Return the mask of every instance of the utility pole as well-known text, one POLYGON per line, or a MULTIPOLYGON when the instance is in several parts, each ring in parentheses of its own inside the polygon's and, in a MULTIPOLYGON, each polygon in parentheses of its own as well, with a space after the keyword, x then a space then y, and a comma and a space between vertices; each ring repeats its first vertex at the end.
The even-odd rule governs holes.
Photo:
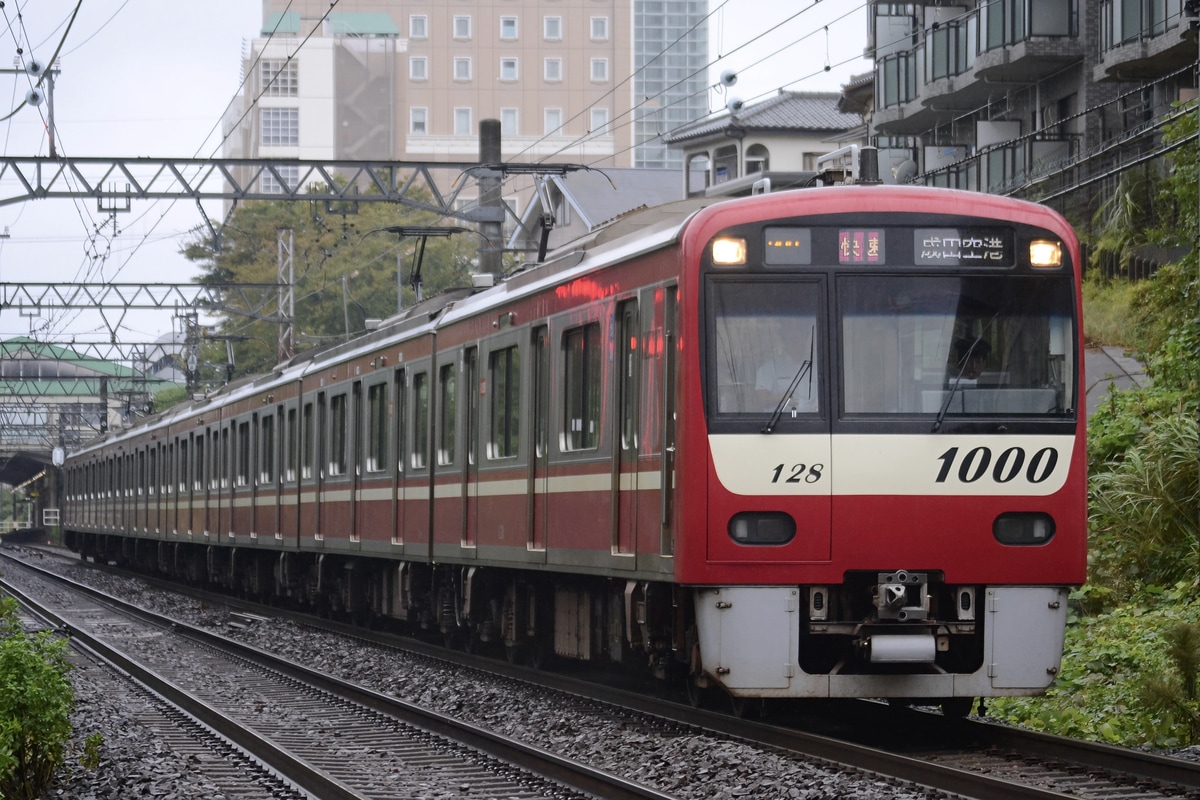
POLYGON ((502 275, 502 235, 503 203, 501 191, 501 174, 498 169, 502 161, 501 122, 496 119, 483 119, 480 124, 480 162, 482 167, 478 180, 481 215, 479 229, 483 239, 478 249, 480 272, 492 274, 498 278, 502 275))

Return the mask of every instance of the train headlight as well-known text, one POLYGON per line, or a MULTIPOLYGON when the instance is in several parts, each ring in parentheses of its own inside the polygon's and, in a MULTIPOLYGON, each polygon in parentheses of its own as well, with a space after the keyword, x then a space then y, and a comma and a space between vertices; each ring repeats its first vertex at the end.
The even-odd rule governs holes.
POLYGON ((1001 514, 993 523, 993 535, 1000 543, 1010 545, 1039 545, 1047 543, 1055 534, 1055 523, 1050 515, 1038 512, 1014 512, 1001 514))
POLYGON ((795 538, 796 524, 791 516, 782 512, 744 512, 736 515, 729 521, 728 532, 735 543, 749 545, 776 545, 785 544, 795 538))
POLYGON ((720 237, 712 240, 711 251, 713 264, 717 266, 737 266, 746 264, 747 251, 746 239, 738 237, 720 237))
POLYGON ((1055 240, 1032 240, 1029 249, 1030 266, 1039 269, 1053 269, 1062 266, 1062 243, 1055 240))

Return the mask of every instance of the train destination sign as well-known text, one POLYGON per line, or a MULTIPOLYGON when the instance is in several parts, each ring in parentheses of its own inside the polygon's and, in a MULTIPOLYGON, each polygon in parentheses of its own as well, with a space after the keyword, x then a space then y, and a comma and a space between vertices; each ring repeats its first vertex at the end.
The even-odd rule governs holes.
POLYGON ((1013 236, 1010 230, 995 228, 986 229, 972 228, 916 228, 914 232, 914 263, 918 265, 939 266, 989 266, 1000 267, 1012 265, 1014 256, 1013 236))

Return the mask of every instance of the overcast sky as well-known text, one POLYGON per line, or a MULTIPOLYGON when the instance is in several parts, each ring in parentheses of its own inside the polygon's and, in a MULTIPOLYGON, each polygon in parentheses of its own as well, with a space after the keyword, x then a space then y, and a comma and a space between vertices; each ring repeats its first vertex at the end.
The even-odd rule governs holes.
MULTIPOLYGON (((191 158, 219 154, 219 120, 240 87, 242 47, 258 34, 262 4, 256 0, 209 0, 188 4, 173 0, 9 0, 0 11, 0 70, 0 106, 7 102, 0 138, 7 156, 48 156, 47 105, 20 108, 31 85, 27 74, 16 71, 32 57, 47 62, 61 45, 54 88, 54 113, 58 156, 191 158)), ((3 283, 97 281, 186 283, 196 274, 191 264, 178 254, 188 231, 203 220, 194 202, 134 201, 131 211, 113 216, 98 210, 94 201, 45 200, 0 206, 0 279, 3 283)), ((726 69, 737 72, 738 82, 726 91, 710 91, 710 110, 721 112, 730 96, 752 103, 782 89, 831 92, 870 67, 861 57, 867 33, 863 5, 805 0, 712 0, 709 32, 713 84, 726 69)), ((0 338, 34 335, 53 342, 107 340, 107 325, 97 314, 6 310, 0 311, 0 338)), ((171 312, 130 313, 119 327, 122 342, 150 341, 172 329, 171 312)), ((220 201, 204 201, 208 216, 220 220, 220 201)), ((10 176, 0 176, 0 198, 13 192, 10 176)))

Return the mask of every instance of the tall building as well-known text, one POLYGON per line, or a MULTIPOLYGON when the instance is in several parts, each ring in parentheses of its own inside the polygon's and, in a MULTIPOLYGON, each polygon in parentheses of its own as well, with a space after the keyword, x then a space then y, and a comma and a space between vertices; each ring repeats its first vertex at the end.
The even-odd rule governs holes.
POLYGON ((263 0, 263 29, 247 46, 245 100, 226 154, 243 157, 421 161, 473 161, 479 157, 479 122, 490 117, 501 122, 503 158, 515 162, 571 162, 597 167, 678 167, 680 155, 663 145, 658 136, 707 113, 707 0, 342 0, 332 8, 327 0, 263 0))
POLYGON ((1154 158, 1163 123, 1179 112, 1172 104, 1196 98, 1197 37, 1183 0, 966 0, 955 2, 884 3, 871 2, 867 53, 875 59, 874 102, 869 127, 880 152, 881 169, 903 170, 930 184, 1009 194, 1087 208, 1106 185, 1119 180, 1121 171, 1154 158))

